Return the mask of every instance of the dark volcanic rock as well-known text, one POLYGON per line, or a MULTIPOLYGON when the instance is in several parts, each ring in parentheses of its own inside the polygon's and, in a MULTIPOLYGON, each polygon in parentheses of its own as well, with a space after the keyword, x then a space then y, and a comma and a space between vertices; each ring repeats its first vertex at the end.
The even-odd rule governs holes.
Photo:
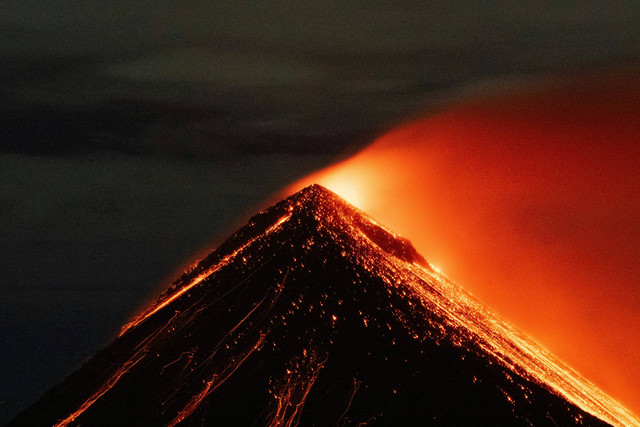
POLYGON ((321 186, 311 186, 262 212, 174 284, 111 343, 15 419, 10 426, 67 425, 279 425, 481 425, 597 425, 633 423, 638 421, 523 335, 483 309, 479 303, 430 267, 407 240, 399 237, 321 186))

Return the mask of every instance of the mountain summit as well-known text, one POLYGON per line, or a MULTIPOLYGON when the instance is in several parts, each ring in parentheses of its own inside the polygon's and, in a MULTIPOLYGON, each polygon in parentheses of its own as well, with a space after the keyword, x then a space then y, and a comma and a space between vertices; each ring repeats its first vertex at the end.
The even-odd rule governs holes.
POLYGON ((487 311, 477 300, 434 270, 407 240, 390 231, 325 188, 313 184, 259 214, 171 286, 157 301, 122 329, 121 335, 9 424, 13 426, 120 425, 264 425, 275 426, 314 425, 640 425, 637 418, 517 330, 487 311))

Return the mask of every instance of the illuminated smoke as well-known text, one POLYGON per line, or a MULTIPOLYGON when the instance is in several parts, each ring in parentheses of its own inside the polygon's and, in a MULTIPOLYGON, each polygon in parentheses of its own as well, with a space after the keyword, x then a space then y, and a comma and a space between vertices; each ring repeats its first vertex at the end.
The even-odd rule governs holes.
POLYGON ((640 269, 640 97, 638 69, 579 77, 551 79, 509 95, 504 94, 459 103, 442 112, 407 124, 384 135, 356 156, 306 178, 286 190, 287 194, 313 182, 327 186, 387 225, 411 239, 419 252, 482 300, 542 342, 555 353, 605 389, 640 412, 640 372, 636 367, 640 356, 640 292, 637 285, 640 269))

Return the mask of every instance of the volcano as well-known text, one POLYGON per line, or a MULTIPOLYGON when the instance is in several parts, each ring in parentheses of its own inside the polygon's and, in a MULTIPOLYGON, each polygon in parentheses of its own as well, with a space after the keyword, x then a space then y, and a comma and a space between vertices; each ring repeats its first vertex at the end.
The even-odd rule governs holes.
POLYGON ((11 422, 10 426, 124 425, 149 426, 199 425, 270 426, 320 425, 640 425, 639 419, 517 330, 490 312, 469 294, 431 267, 407 240, 390 231, 325 188, 315 184, 264 210, 169 287, 158 300, 122 329, 122 334, 11 422))

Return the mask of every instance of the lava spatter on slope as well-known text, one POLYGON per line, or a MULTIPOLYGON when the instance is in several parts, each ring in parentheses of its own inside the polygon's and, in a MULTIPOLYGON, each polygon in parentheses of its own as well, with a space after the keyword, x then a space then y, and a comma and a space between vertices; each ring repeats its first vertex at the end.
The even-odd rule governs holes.
POLYGON ((177 281, 157 301, 125 327, 120 336, 14 420, 10 425, 230 425, 457 425, 640 425, 634 416, 525 336, 482 307, 476 300, 431 267, 407 240, 389 231, 329 191, 317 185, 306 188, 252 218, 249 223, 177 281))

